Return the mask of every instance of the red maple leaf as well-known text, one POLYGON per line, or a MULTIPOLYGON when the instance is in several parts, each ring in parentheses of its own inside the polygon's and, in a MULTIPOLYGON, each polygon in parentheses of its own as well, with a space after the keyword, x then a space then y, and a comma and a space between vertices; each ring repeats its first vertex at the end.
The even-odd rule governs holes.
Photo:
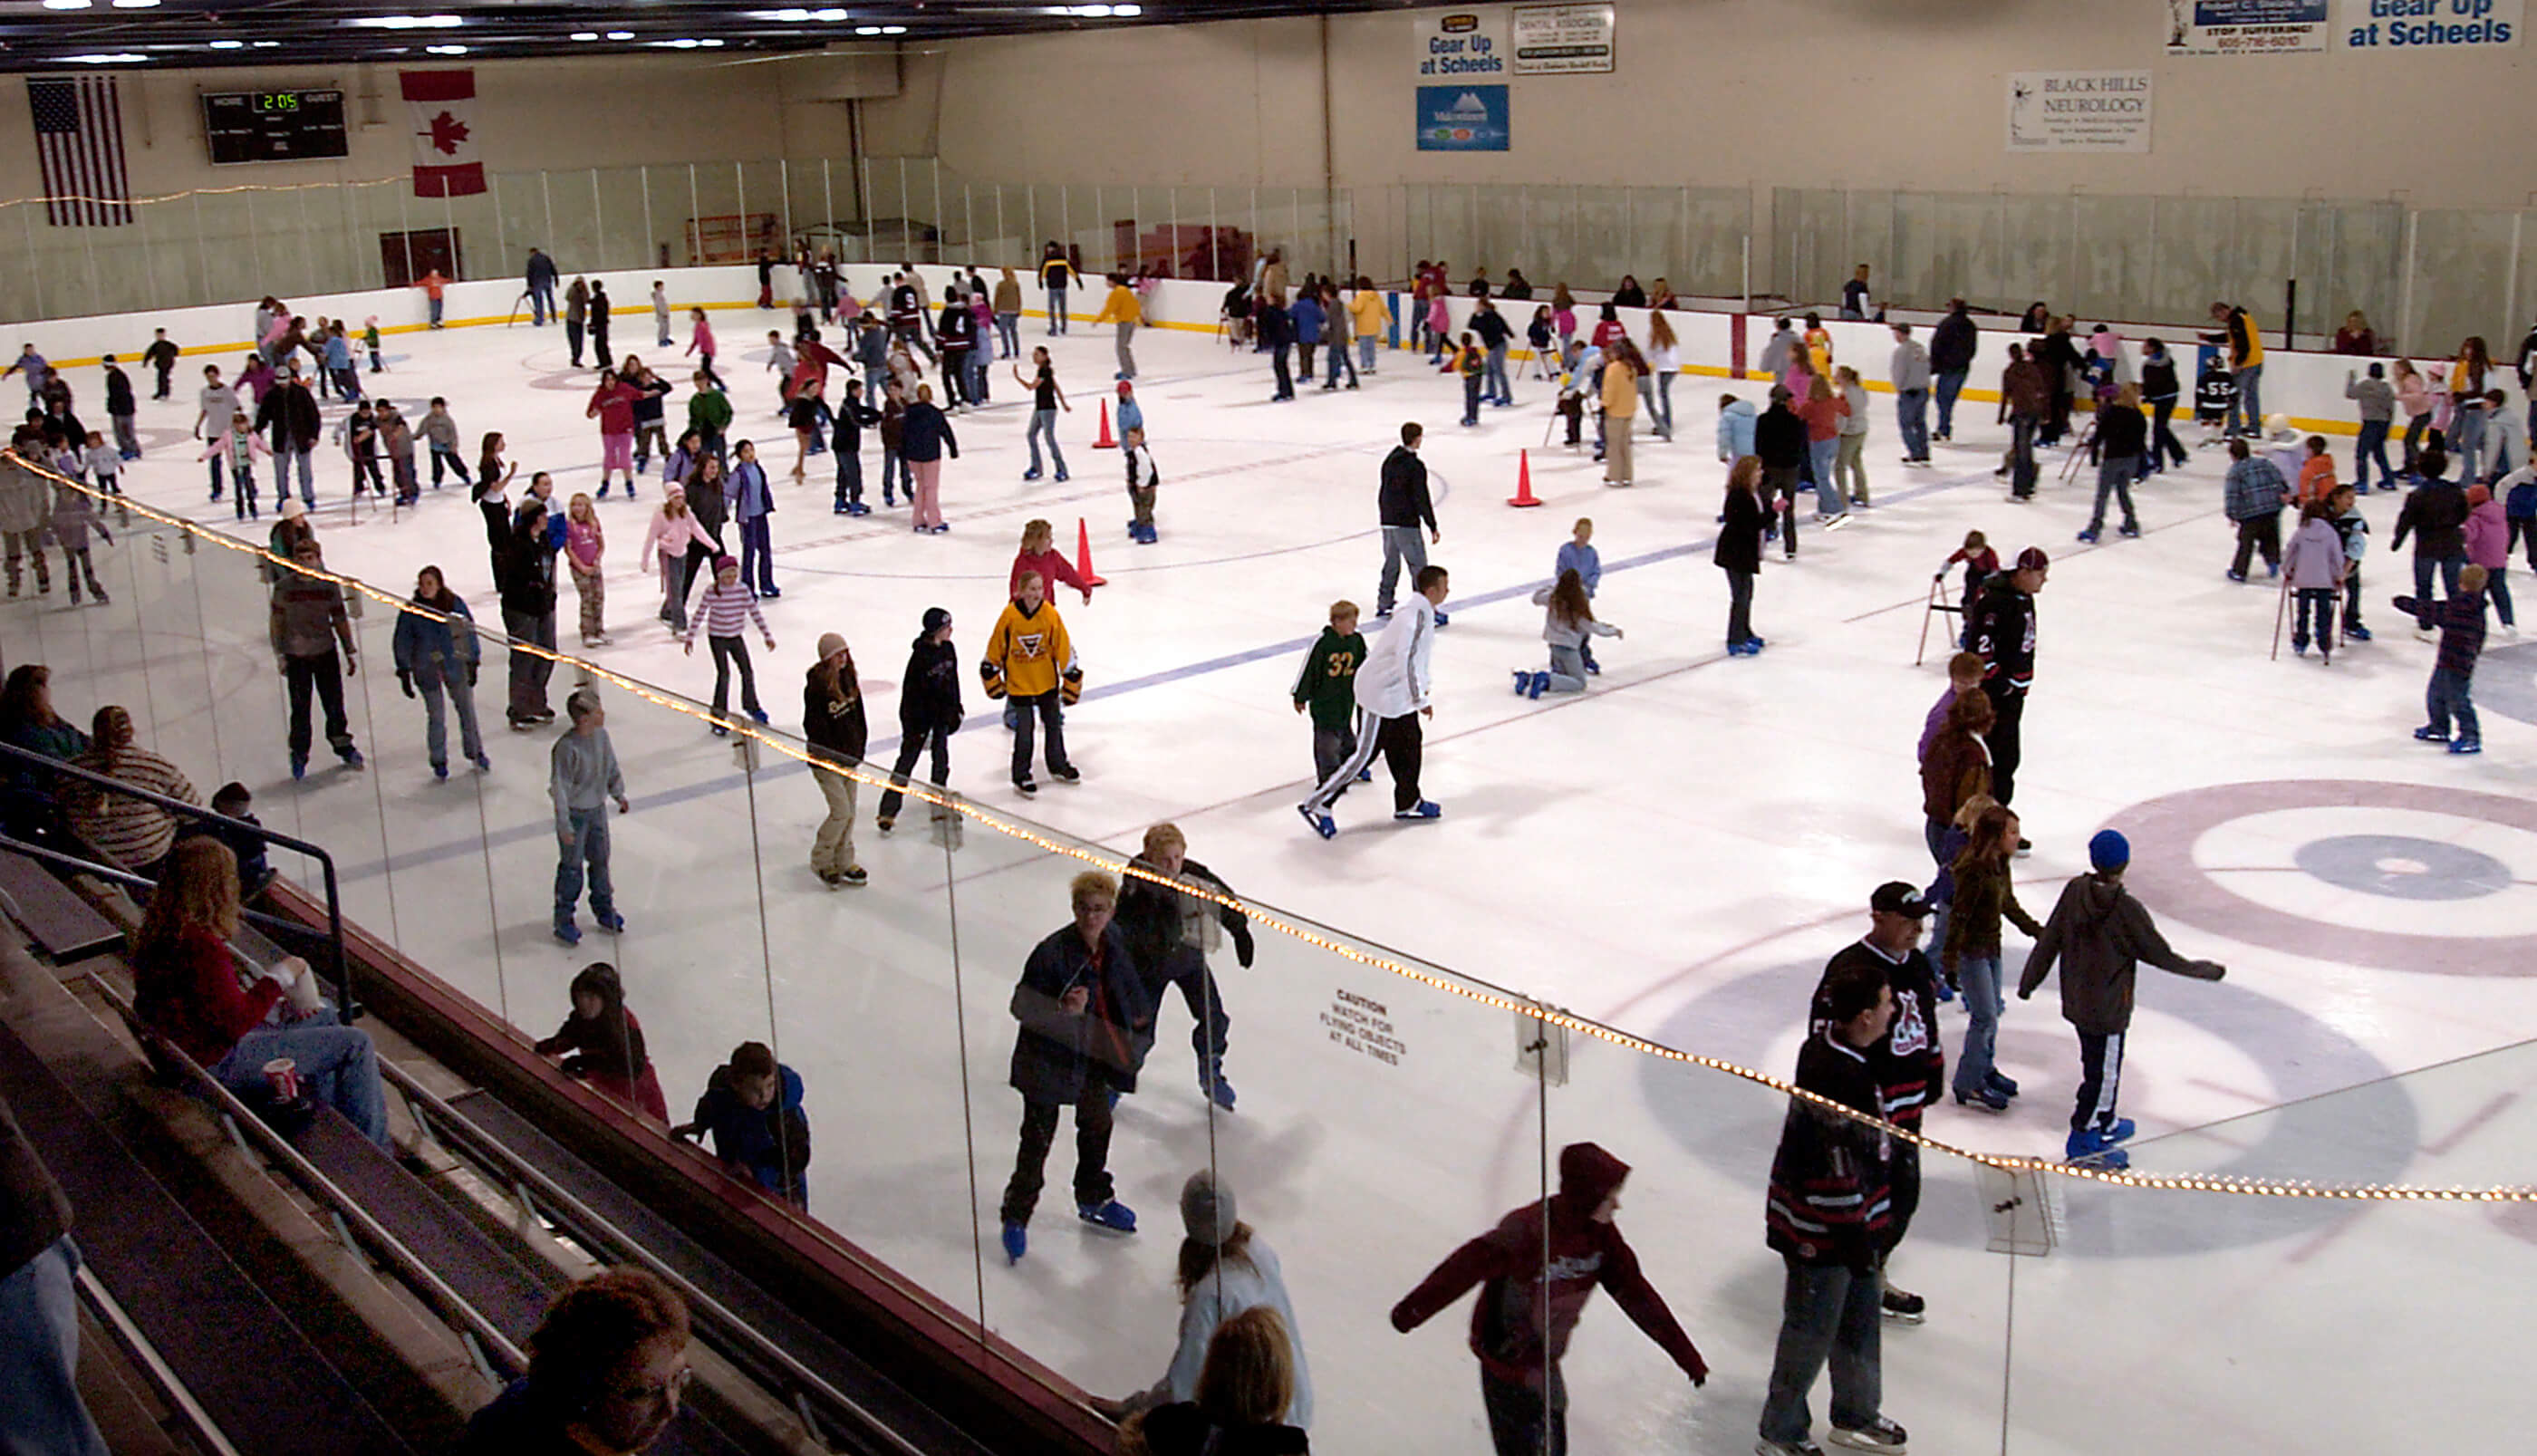
POLYGON ((471 131, 466 124, 458 120, 448 110, 442 110, 431 118, 427 134, 430 148, 446 155, 455 156, 461 143, 467 140, 471 131))

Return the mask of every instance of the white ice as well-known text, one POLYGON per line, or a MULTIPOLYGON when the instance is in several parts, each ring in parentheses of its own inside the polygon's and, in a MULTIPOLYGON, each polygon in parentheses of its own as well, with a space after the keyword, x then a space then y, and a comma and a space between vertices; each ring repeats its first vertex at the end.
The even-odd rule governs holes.
MULTIPOLYGON (((2526 1181, 2525 1050, 2381 1082, 2520 1041, 2537 1011, 2524 971, 2537 906, 2537 826, 2504 824, 2476 794, 2527 803, 2530 729, 2499 703, 2537 660, 2497 634, 2483 673, 2487 754, 2462 761, 2411 742, 2431 654, 2397 620, 2392 499, 2371 496, 2370 642, 2319 661, 2268 655, 2278 593, 2230 583, 2215 451, 2138 491, 2146 537, 2078 548, 2089 493, 2049 454, 2038 503, 2003 503, 1991 405, 1966 402, 1933 470, 1903 469, 1882 395, 1867 451, 1876 506, 1761 575, 1757 660, 1723 655, 1724 583, 1708 557, 1723 472, 1712 443, 1719 377, 1676 381, 1677 440, 1640 439, 1638 487, 1609 491, 1586 456, 1545 442, 1546 385, 1460 430, 1457 385, 1400 352, 1359 390, 1269 404, 1267 360, 1193 331, 1145 331, 1138 387, 1162 477, 1158 546, 1130 545, 1118 454, 1090 447, 1112 370, 1109 333, 1077 324, 1056 347, 1071 482, 1021 482, 1026 394, 999 363, 992 405, 957 415, 941 538, 878 506, 878 442, 865 452, 871 518, 832 516, 828 457, 798 487, 761 349, 723 364, 779 490, 777 600, 759 683, 778 729, 798 729, 799 681, 823 630, 851 640, 878 738, 894 738, 898 674, 925 607, 949 607, 965 656, 984 645, 1023 520, 1087 521, 1103 591, 1059 597, 1092 690, 1067 722, 1082 785, 1012 793, 1003 729, 975 724, 953 740, 954 786, 983 806, 1126 854, 1161 819, 1243 894, 1343 932, 1338 940, 1507 987, 1672 1046, 1786 1075, 1814 971, 1860 930, 1875 883, 1927 878, 1912 745, 1943 679, 1943 623, 1912 666, 1931 573, 1969 528, 2053 554, 2018 805, 2036 848, 2018 892, 2041 916, 2103 825, 2131 828, 2138 864, 2170 881, 2207 871, 2260 906, 2326 927, 2439 940, 2415 964, 2292 948, 2235 917, 2151 906, 2182 952, 2230 966, 2219 988, 2145 971, 2124 1097, 2141 1169, 2471 1183, 2526 1181), (1333 598, 1373 606, 1376 469, 1402 420, 1424 421, 1453 587, 1425 775, 1441 824, 1394 826, 1384 778, 1343 798, 1329 844, 1297 822, 1310 738, 1286 694, 1333 598), (1597 614, 1627 629, 1583 696, 1518 699, 1510 670, 1541 666, 1540 614, 1526 599, 1582 514, 1605 562, 1597 614), (2359 832, 2467 844, 2506 866, 2508 886, 2465 900, 2356 894, 2299 869, 2300 844, 2359 832), (2320 786, 2317 804, 2227 813, 2194 842, 2163 837, 2133 807, 2266 780, 2320 786), (2341 781, 2425 789, 2407 805, 2345 805, 2341 781), (1521 448, 1544 508, 1509 509, 1521 448)), ((231 561, 159 562, 138 543, 106 559, 147 628, 148 672, 96 609, 10 607, 11 660, 49 653, 67 710, 122 694, 200 785, 246 780, 267 824, 334 846, 356 916, 533 1035, 561 1019, 567 977, 594 956, 621 964, 677 1112, 736 1041, 772 1034, 810 1083, 815 1213, 953 1305, 1086 1388, 1117 1395, 1159 1375, 1172 1346, 1177 1185, 1212 1155, 1294 1282, 1328 1450, 1470 1451, 1485 1445, 1461 1305, 1404 1338, 1384 1313, 1436 1260, 1539 1190, 1538 1107, 1506 1012, 1271 933, 1251 971, 1220 962, 1241 1111, 1209 1122, 1172 1003, 1139 1092, 1123 1104, 1111 1163, 1145 1231, 1120 1242, 1064 1220, 1072 1140, 1061 1131, 1026 1263, 1008 1270, 992 1247, 1017 1103, 1004 1084, 1009 985, 1030 943, 1065 922, 1069 860, 975 825, 947 857, 915 816, 890 838, 858 828, 870 889, 827 894, 806 868, 820 796, 783 760, 750 786, 697 721, 610 693, 635 811, 618 823, 615 867, 631 934, 567 953, 549 939, 548 736, 503 732, 498 653, 479 693, 495 767, 436 785, 387 670, 388 612, 367 613, 354 722, 371 770, 287 778, 260 593, 231 561), (1382 1004, 1405 1052, 1394 1066, 1334 1043, 1324 1025, 1339 989, 1382 1004)), ((2070 1246, 2016 1268, 2015 1349, 2007 1348, 2009 1260, 1986 1252, 1969 1168, 1932 1154, 1923 1214, 1893 1274, 1931 1299, 1930 1324, 1885 1332, 1885 1407, 1932 1452, 2279 1449, 2305 1429, 2364 1450, 2430 1449, 2479 1436, 2517 1403, 2499 1359, 2506 1270, 2525 1275, 2531 1224, 2464 1206, 2351 1207, 2066 1185, 2070 1246)), ((1761 1194, 1782 1099, 1747 1082, 1576 1038, 1571 1083, 1547 1095, 1549 1145, 1594 1138, 1636 1165, 1621 1225, 1718 1374, 1696 1394, 1606 1300, 1590 1309, 1568 1362, 1578 1451, 1747 1450, 1777 1327, 1778 1264, 1761 1242, 1761 1194)), ((468 441, 493 428, 564 496, 591 488, 599 446, 558 332, 521 325, 397 336, 371 387, 409 406, 445 394, 468 441)), ((455 485, 401 517, 348 512, 342 457, 322 450, 319 525, 330 564, 402 594, 426 561, 498 624, 479 517, 455 485)), ((2009 1008, 2000 1053, 2026 1095, 2005 1117, 1939 1106, 1929 1132, 1985 1151, 2057 1155, 2077 1060, 2049 992, 2009 1008)), ((658 484, 607 503, 610 669, 701 698, 711 669, 671 642, 636 556, 658 484)), ((191 357, 171 404, 145 403, 133 496, 229 530, 194 460, 191 357)), ((741 311, 719 323, 734 343, 778 317, 741 311)), ((654 355, 639 313, 617 341, 654 355)))

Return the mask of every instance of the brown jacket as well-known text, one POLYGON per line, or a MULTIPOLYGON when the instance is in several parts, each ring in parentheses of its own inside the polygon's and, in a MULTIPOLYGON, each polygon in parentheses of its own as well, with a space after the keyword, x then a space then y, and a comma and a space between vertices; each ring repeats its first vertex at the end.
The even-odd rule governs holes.
POLYGON ((1948 824, 1965 802, 1977 795, 1990 793, 1992 773, 1988 751, 1981 737, 1949 728, 1941 732, 1921 765, 1924 816, 1948 824))

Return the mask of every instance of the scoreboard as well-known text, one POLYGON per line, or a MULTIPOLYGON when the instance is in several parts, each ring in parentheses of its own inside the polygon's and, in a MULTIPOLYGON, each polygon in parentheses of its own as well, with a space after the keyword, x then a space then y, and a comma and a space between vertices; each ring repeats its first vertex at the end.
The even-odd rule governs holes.
POLYGON ((219 165, 341 158, 349 155, 343 91, 337 90, 281 91, 202 95, 205 128, 212 164, 219 165))

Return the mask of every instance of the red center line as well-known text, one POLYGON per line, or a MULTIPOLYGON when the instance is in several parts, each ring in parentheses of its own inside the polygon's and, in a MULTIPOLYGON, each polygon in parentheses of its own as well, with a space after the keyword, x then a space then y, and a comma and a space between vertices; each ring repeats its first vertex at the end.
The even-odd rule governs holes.
POLYGON ((2500 1093, 2443 1138, 2424 1146, 2423 1152, 2435 1157, 2444 1156, 2464 1142, 2469 1136, 2499 1115, 2517 1100, 2518 1093, 2513 1091, 2500 1093))

